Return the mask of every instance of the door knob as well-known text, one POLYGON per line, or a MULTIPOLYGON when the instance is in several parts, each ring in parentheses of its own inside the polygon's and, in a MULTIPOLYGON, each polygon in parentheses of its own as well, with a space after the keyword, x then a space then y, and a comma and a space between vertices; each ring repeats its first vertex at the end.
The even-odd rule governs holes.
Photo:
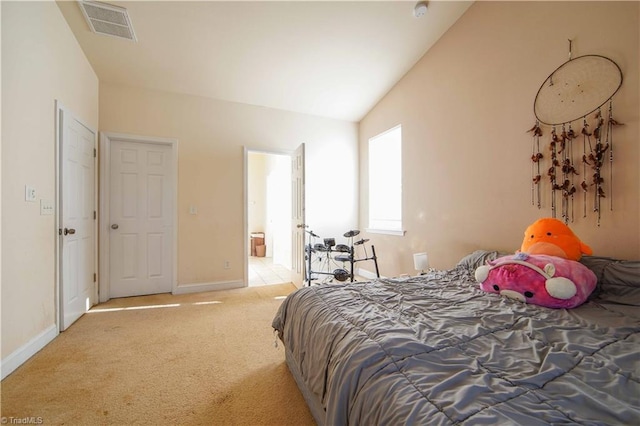
POLYGON ((117 224, 112 224, 111 226, 112 230, 113 228, 114 230, 119 228, 119 225, 117 224))
POLYGON ((75 234, 76 230, 72 228, 64 228, 64 235, 71 234, 71 235, 75 234))

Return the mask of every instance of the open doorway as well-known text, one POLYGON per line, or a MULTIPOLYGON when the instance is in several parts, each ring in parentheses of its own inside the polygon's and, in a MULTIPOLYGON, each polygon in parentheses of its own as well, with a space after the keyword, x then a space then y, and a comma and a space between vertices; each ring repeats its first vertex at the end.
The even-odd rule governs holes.
POLYGON ((291 155, 248 150, 247 157, 247 234, 250 240, 247 245, 248 286, 258 286, 291 282, 291 155))

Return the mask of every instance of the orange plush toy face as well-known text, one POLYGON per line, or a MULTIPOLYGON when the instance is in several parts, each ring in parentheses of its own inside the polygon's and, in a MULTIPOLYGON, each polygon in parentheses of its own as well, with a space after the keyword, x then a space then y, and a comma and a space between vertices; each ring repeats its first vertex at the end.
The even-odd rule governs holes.
POLYGON ((523 242, 520 251, 530 254, 542 254, 560 257, 576 261, 580 259, 583 254, 588 255, 592 255, 592 249, 581 241, 562 221, 552 218, 544 218, 536 221, 526 229, 523 242))

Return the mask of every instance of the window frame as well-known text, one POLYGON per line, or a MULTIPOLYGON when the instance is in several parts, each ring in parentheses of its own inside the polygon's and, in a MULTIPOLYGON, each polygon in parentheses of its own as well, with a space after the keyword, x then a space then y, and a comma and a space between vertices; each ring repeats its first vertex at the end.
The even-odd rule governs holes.
POLYGON ((368 151, 368 186, 367 190, 368 198, 368 215, 367 222, 368 227, 364 230, 369 233, 383 234, 400 236, 404 236, 406 232, 403 227, 403 210, 402 206, 403 198, 403 173, 402 150, 402 125, 398 124, 370 138, 369 138, 367 147, 368 151), (372 221, 375 225, 375 219, 372 220, 372 209, 371 198, 372 188, 371 175, 372 171, 371 156, 371 143, 384 137, 390 133, 400 130, 399 142, 399 182, 399 198, 400 205, 399 226, 396 228, 386 228, 382 226, 372 226, 372 221))

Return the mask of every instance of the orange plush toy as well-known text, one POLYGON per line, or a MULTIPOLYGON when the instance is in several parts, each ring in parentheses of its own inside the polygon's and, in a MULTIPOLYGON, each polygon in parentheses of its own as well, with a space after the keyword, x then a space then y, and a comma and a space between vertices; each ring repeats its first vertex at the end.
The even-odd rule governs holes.
POLYGON ((580 240, 571 230, 571 229, 560 220, 553 218, 543 218, 538 220, 528 227, 524 234, 524 239, 520 251, 532 255, 540 254, 560 257, 571 260, 578 261, 583 255, 590 255, 593 253, 591 248, 580 240))
POLYGON ((572 308, 584 303, 595 288, 597 280, 596 275, 588 268, 578 261, 583 254, 592 254, 591 248, 582 242, 562 221, 551 218, 544 218, 535 222, 527 228, 521 248, 515 255, 503 256, 478 267, 475 272, 475 278, 479 282, 481 290, 518 300, 527 303, 553 308, 572 308))

